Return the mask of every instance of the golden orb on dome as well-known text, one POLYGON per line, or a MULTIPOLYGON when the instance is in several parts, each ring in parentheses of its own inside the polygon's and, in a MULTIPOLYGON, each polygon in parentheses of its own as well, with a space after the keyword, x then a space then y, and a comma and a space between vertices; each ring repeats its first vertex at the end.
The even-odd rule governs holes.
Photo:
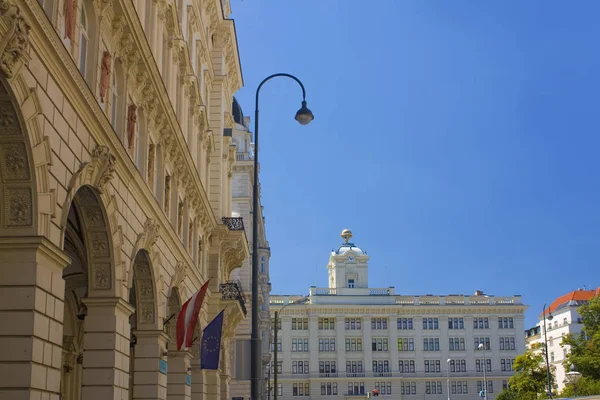
POLYGON ((353 235, 350 229, 344 229, 341 234, 340 236, 345 240, 345 243, 348 243, 350 239, 351 239, 353 235))

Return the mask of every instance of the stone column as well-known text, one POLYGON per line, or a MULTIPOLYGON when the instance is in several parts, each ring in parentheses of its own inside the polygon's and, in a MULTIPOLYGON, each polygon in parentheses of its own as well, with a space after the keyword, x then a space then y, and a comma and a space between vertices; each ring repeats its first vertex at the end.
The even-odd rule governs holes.
POLYGON ((221 400, 230 400, 230 393, 229 386, 231 381, 229 360, 230 358, 230 335, 223 334, 222 339, 221 350, 220 363, 219 368, 221 372, 220 376, 221 392, 221 400))
POLYGON ((133 400, 139 400, 143 399, 162 400, 166 399, 167 391, 167 379, 168 367, 163 355, 166 349, 169 338, 163 331, 145 330, 133 332, 137 339, 137 343, 135 347, 134 373, 134 387, 133 400))
POLYGON ((192 366, 191 376, 192 374, 191 399, 194 400, 209 400, 209 397, 206 397, 205 370, 200 370, 199 359, 195 359, 197 360, 192 360, 192 364, 198 364, 192 366))
POLYGON ((192 354, 186 351, 170 351, 168 358, 169 362, 167 378, 167 400, 190 400, 191 398, 192 377, 188 369, 190 368, 191 362, 192 354))
POLYGON ((0 315, 2 321, 0 331, 0 399, 28 399, 43 396, 50 400, 58 400, 60 389, 64 301, 64 281, 62 277, 62 270, 70 261, 63 251, 45 239, 38 237, 25 237, 21 238, 0 238, 0 299, 0 315))
POLYGON ((206 390, 206 395, 203 400, 217 400, 221 398, 221 374, 220 370, 203 370, 204 375, 204 379, 206 390))
POLYGON ((121 298, 84 298, 83 301, 87 308, 87 313, 84 326, 84 346, 82 392, 81 398, 88 400, 122 399, 128 397, 129 381, 129 373, 130 331, 129 318, 134 310, 128 303, 121 298))

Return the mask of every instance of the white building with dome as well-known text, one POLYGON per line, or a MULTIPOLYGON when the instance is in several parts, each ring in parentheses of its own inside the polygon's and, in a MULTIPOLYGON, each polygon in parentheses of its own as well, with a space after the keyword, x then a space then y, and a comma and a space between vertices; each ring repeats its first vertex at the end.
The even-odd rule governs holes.
POLYGON ((478 290, 474 295, 414 295, 396 293, 395 287, 371 288, 368 284, 369 254, 351 241, 352 232, 346 228, 341 235, 345 242, 330 253, 328 262, 329 288, 310 287, 307 299, 300 295, 270 295, 271 318, 279 310, 279 320, 270 324, 278 329, 278 344, 271 342, 271 352, 278 348, 278 366, 271 362, 271 389, 269 398, 273 398, 276 390, 280 400, 297 398, 328 399, 364 398, 375 390, 385 399, 474 399, 488 383, 488 400, 494 400, 513 374, 512 365, 516 356, 525 350, 524 313, 527 307, 522 303, 521 296, 490 296, 478 290), (275 367, 278 375, 278 384, 274 386, 275 367))

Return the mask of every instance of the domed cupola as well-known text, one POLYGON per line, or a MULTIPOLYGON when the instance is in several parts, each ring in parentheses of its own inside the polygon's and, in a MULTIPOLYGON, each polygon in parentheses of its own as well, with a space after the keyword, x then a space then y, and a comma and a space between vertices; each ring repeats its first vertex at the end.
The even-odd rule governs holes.
POLYGON ((353 235, 349 229, 344 229, 340 236, 344 239, 344 243, 336 249, 332 249, 327 267, 329 271, 329 287, 337 289, 361 289, 368 288, 368 263, 369 257, 365 251, 350 241, 353 235))
POLYGON ((338 255, 342 255, 350 251, 354 252, 358 255, 362 255, 366 253, 359 247, 354 245, 356 244, 349 242, 353 235, 350 229, 344 229, 340 236, 344 239, 344 243, 334 252, 338 255))

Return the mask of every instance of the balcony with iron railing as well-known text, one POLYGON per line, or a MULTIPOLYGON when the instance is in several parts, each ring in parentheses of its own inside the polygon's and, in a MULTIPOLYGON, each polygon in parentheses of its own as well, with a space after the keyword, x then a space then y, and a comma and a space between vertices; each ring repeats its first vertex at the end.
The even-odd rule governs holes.
POLYGON ((227 226, 227 228, 231 231, 243 231, 244 229, 243 217, 222 217, 222 223, 227 226))
POLYGON ((236 155, 236 161, 252 161, 253 159, 252 154, 249 152, 237 152, 236 155))
POLYGON ((237 300, 245 316, 247 313, 246 304, 244 294, 241 286, 239 281, 228 281, 219 285, 219 290, 221 294, 221 298, 224 300, 237 300))

